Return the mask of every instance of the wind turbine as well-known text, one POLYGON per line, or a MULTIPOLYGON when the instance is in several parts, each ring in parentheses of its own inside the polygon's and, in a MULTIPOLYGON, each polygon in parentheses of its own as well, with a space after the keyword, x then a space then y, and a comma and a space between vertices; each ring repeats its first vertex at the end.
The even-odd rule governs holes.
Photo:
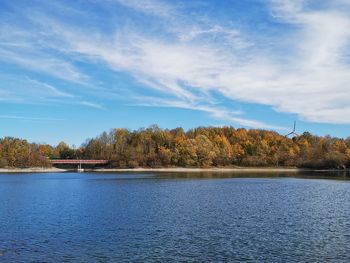
POLYGON ((296 121, 294 121, 294 123, 293 130, 289 133, 286 135, 284 136, 287 137, 291 135, 293 135, 293 137, 295 137, 299 136, 296 132, 296 121))

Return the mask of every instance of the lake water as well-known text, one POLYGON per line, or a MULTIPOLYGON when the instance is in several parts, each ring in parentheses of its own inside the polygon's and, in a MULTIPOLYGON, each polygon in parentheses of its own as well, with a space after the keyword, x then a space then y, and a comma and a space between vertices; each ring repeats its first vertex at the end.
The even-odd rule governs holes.
POLYGON ((296 178, 285 176, 275 176, 268 178, 261 178, 253 174, 238 175, 228 174, 154 174, 150 173, 136 174, 51 173, 53 174, 22 174, 18 175, 0 174, 0 262, 180 262, 236 261, 251 262, 350 262, 350 183, 346 174, 340 174, 338 179, 316 179, 314 174, 309 174, 307 178, 296 178))

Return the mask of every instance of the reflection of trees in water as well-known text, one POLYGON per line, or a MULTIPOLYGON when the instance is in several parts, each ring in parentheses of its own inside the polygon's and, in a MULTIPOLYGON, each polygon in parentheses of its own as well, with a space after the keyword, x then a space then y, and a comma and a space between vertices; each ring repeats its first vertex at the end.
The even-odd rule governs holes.
POLYGON ((266 171, 258 172, 222 172, 214 171, 212 172, 166 172, 156 173, 155 176, 156 178, 165 179, 209 179, 232 178, 294 178, 317 179, 331 179, 346 180, 350 180, 350 171, 316 171, 305 172, 307 171, 299 172, 270 172, 266 171))

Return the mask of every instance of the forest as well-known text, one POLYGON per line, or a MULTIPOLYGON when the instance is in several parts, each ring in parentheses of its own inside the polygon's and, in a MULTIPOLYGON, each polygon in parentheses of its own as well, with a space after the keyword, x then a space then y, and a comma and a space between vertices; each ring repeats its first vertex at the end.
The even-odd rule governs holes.
POLYGON ((345 139, 328 136, 321 137, 305 132, 301 135, 291 138, 281 135, 274 131, 228 127, 199 127, 186 131, 182 128, 170 129, 162 129, 155 125, 145 128, 131 130, 118 128, 101 134, 95 138, 88 139, 79 148, 71 147, 62 141, 56 146, 46 144, 30 143, 24 139, 5 137, 0 139, 0 168, 51 167, 49 159, 109 159, 108 168, 165 167, 233 167, 237 166, 248 167, 292 167, 326 169, 344 169, 350 167, 350 137, 345 139))

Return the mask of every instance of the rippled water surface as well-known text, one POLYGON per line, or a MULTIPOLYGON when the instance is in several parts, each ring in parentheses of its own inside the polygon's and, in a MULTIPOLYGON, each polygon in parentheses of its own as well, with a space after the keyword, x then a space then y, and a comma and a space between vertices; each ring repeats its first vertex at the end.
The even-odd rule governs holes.
POLYGON ((0 174, 0 262, 143 262, 147 261, 170 262, 236 261, 251 262, 350 262, 350 182, 344 174, 336 180, 332 179, 301 178, 285 177, 258 178, 252 174, 240 175, 247 178, 239 178, 235 175, 225 174, 105 174, 71 173, 53 174, 24 174, 18 175, 0 174))

